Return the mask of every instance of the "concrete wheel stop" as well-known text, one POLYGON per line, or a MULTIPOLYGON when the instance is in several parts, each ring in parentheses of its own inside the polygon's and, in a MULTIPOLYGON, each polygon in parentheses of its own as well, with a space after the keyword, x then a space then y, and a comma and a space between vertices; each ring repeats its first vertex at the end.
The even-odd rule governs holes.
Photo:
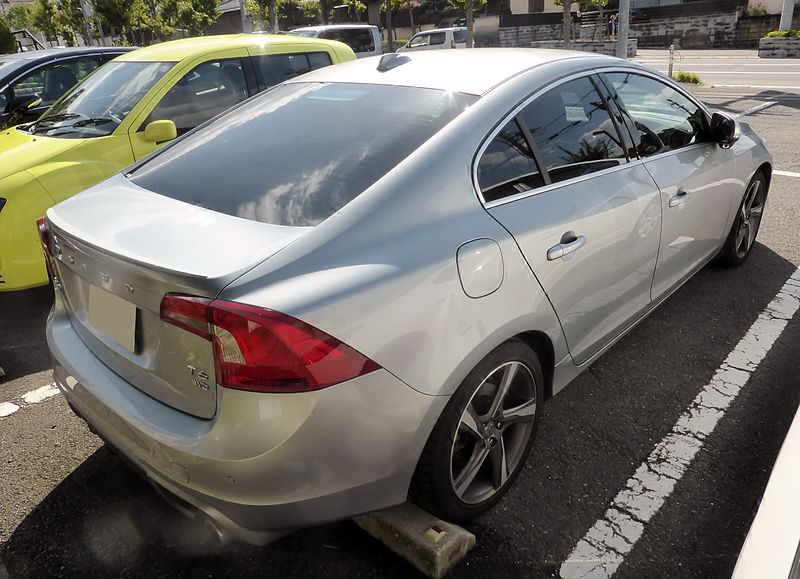
POLYGON ((439 579, 451 570, 476 544, 475 535, 455 524, 443 521, 412 503, 407 502, 401 505, 359 516, 353 519, 357 525, 409 562, 428 577, 439 579))

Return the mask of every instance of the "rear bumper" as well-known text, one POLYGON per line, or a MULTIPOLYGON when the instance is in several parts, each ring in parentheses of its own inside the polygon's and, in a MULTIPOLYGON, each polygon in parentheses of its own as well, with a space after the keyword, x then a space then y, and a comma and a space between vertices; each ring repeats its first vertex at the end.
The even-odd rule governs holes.
POLYGON ((105 367, 76 335, 58 300, 47 324, 47 338, 54 364, 54 380, 72 407, 112 447, 157 486, 168 491, 167 498, 186 510, 200 510, 220 533, 254 544, 265 544, 295 529, 340 519, 403 502, 420 452, 447 399, 420 394, 383 369, 318 392, 285 395, 261 394, 218 388, 218 412, 212 420, 198 419, 173 409, 138 390, 105 367))

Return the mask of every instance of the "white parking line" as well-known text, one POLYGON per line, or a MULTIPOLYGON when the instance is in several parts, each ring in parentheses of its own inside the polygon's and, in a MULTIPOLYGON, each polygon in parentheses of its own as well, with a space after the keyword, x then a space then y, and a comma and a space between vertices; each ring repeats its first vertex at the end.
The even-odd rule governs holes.
POLYGON ((800 268, 790 277, 725 360, 709 382, 679 419, 669 434, 660 442, 627 482, 626 487, 618 493, 605 513, 577 544, 560 569, 561 577, 567 579, 588 578, 605 579, 611 577, 642 535, 646 525, 664 503, 718 422, 800 307, 800 268))
POLYGON ((0 403, 0 418, 13 414, 25 406, 39 403, 52 397, 58 394, 59 390, 54 383, 51 383, 21 395, 21 399, 16 402, 6 402, 0 403))
POLYGON ((775 175, 790 177, 800 178, 800 173, 787 171, 776 170, 772 173, 775 175))
POLYGON ((12 414, 18 410, 19 410, 19 406, 13 403, 9 402, 0 403, 0 417, 8 416, 8 415, 12 414))
POLYGON ((48 384, 23 395, 22 398, 26 404, 33 404, 38 403, 59 393, 59 391, 54 384, 48 384))

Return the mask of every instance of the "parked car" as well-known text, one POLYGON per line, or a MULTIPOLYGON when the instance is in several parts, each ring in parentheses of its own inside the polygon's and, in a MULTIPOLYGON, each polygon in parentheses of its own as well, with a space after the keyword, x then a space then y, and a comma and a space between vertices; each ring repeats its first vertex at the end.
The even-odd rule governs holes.
POLYGON ((57 291, 47 329, 56 383, 74 409, 114 448, 181 504, 199 510, 223 534, 263 543, 294 529, 414 500, 442 518, 463 522, 486 511, 503 496, 525 465, 543 404, 711 259, 737 266, 750 255, 766 200, 773 164, 763 142, 747 124, 708 109, 676 83, 644 66, 610 57, 552 50, 481 49, 384 56, 318 70, 261 94, 122 173, 48 210, 40 230, 57 291))
POLYGON ((297 36, 321 38, 343 42, 352 48, 358 58, 378 55, 382 54, 381 35, 379 28, 373 25, 351 24, 349 25, 329 25, 298 28, 288 32, 288 34, 297 36))
MULTIPOLYGON (((800 574, 800 492, 800 410, 798 410, 782 445, 754 519, 744 542, 731 579, 797 579, 800 574)), ((799 397, 795 396, 795 400, 787 400, 788 403, 797 402, 799 397)))
POLYGON ((112 59, 134 49, 122 47, 93 47, 89 48, 74 48, 50 49, 12 54, 0 55, 0 129, 16 124, 33 121, 43 113, 68 90, 100 66, 112 59))
POLYGON ((226 109, 269 87, 314 69, 356 58, 351 49, 342 43, 317 39, 249 34, 185 39, 151 46, 124 55, 101 69, 73 89, 36 122, 0 133, 0 290, 14 290, 46 284, 48 280, 34 222, 50 206, 96 183, 149 154, 161 145, 190 130, 226 109))
POLYGON ((465 27, 434 29, 417 33, 404 45, 395 52, 402 52, 441 49, 463 48, 467 47, 466 41, 467 31, 465 27))

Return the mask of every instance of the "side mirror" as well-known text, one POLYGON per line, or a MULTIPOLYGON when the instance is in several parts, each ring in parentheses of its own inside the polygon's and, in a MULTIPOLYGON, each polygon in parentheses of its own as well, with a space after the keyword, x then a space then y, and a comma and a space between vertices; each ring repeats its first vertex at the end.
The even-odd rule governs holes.
POLYGON ((29 95, 23 95, 13 98, 8 104, 6 108, 6 113, 24 113, 42 104, 42 98, 37 94, 31 94, 29 95))
POLYGON ((149 142, 152 142, 157 144, 175 139, 177 136, 177 131, 175 123, 171 120, 156 120, 147 124, 144 131, 144 139, 149 142))
POLYGON ((712 114, 711 123, 711 134, 714 141, 724 148, 730 148, 739 139, 740 135, 739 127, 737 122, 733 116, 724 112, 716 112, 712 114))

